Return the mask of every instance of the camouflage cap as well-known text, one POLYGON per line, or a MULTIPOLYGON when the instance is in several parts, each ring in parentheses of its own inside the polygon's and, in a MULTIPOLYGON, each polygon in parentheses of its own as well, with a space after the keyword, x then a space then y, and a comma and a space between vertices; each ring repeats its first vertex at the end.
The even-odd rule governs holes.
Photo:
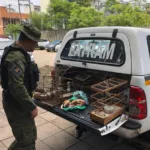
POLYGON ((24 33, 28 38, 34 41, 39 42, 40 41, 41 33, 38 29, 31 24, 24 24, 22 29, 20 31, 24 33))

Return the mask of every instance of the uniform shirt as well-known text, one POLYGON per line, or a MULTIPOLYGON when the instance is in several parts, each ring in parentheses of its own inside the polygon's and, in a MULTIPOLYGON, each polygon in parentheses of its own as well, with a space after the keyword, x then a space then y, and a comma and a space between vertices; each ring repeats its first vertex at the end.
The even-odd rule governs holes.
MULTIPOLYGON (((6 65, 7 63, 8 75, 8 87, 11 95, 13 96, 14 100, 18 102, 23 109, 30 112, 36 108, 36 106, 33 101, 31 97, 30 97, 28 92, 24 84, 24 80, 25 68, 27 64, 27 62, 25 56, 19 51, 11 51, 7 56, 5 60, 6 65)), ((14 47, 18 47, 19 46, 15 44, 14 47)))

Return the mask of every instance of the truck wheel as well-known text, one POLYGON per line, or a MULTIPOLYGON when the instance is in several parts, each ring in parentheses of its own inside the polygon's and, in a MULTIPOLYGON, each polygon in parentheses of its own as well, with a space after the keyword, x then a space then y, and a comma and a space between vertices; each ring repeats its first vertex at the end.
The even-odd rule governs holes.
POLYGON ((45 48, 44 47, 40 47, 40 50, 44 50, 45 48))

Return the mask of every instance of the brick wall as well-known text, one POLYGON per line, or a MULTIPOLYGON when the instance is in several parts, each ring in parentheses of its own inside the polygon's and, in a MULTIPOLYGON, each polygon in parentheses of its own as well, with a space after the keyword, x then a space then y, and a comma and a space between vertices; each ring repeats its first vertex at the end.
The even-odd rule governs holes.
MULTIPOLYGON (((0 6, 0 34, 4 34, 4 29, 9 22, 10 16, 12 19, 13 20, 17 20, 18 19, 19 21, 20 17, 20 14, 16 12, 11 12, 11 13, 7 11, 6 7, 0 6)), ((29 14, 21 14, 21 19, 28 19, 30 17, 29 14)))

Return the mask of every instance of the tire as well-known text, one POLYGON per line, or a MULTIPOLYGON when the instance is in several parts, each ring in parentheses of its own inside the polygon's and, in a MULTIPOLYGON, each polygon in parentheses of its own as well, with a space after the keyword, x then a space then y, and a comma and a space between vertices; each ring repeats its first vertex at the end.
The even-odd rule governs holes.
POLYGON ((51 52, 51 50, 47 49, 47 52, 51 52))
POLYGON ((52 51, 55 52, 55 47, 54 48, 53 46, 52 51))
POLYGON ((40 47, 40 50, 44 50, 45 48, 44 47, 40 47))

